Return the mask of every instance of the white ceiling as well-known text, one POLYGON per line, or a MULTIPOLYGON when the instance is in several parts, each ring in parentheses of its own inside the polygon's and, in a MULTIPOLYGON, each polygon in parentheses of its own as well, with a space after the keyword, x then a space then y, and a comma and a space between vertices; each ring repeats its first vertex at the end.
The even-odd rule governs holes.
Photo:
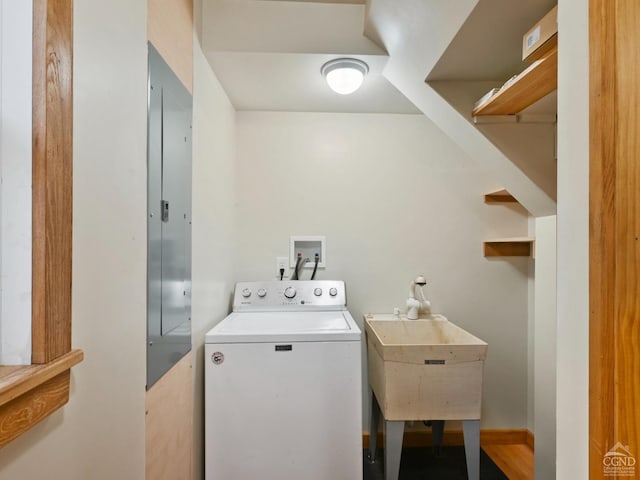
POLYGON ((363 35, 365 7, 362 1, 353 2, 343 1, 320 3, 308 1, 244 0, 204 0, 202 44, 208 60, 236 110, 257 110, 380 113, 421 113, 381 74, 389 57, 384 50, 363 35), (369 65, 370 70, 361 89, 352 95, 344 96, 331 92, 320 73, 321 66, 329 60, 345 56, 361 59, 369 65))
POLYGON ((505 80, 523 68, 520 56, 522 36, 557 0, 367 0, 368 6, 361 0, 299 0, 291 1, 269 0, 203 0, 202 45, 208 60, 237 110, 249 110, 391 113, 421 113, 383 75, 385 66, 398 43, 411 44, 416 59, 421 59, 413 66, 423 80, 505 80), (370 71, 361 90, 349 96, 341 96, 330 91, 319 71, 325 61, 342 56, 356 57, 369 63, 370 71))

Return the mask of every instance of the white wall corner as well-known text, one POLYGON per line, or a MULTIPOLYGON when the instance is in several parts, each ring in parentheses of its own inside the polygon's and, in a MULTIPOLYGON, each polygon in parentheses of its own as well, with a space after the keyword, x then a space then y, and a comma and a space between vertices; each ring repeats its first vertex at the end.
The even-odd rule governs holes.
POLYGON ((557 316, 557 460, 556 477, 561 478, 589 478, 589 244, 589 111, 589 65, 589 2, 585 0, 565 0, 559 3, 558 18, 559 29, 562 33, 559 38, 558 79, 558 217, 557 232, 558 246, 557 285, 558 293, 557 316))
POLYGON ((555 479, 556 457, 556 346, 557 324, 557 290, 556 286, 557 254, 556 215, 536 218, 535 300, 534 363, 534 430, 536 442, 535 471, 537 476, 546 480, 555 479))
MULTIPOLYGON (((528 341, 528 369, 527 373, 528 377, 527 408, 527 429, 535 434, 535 367, 535 356, 534 352, 535 346, 534 336, 535 334, 535 265, 536 263, 534 259, 530 259, 528 267, 528 331, 527 335, 528 341)), ((532 216, 528 216, 528 235, 531 239, 536 237, 536 218, 532 216)))

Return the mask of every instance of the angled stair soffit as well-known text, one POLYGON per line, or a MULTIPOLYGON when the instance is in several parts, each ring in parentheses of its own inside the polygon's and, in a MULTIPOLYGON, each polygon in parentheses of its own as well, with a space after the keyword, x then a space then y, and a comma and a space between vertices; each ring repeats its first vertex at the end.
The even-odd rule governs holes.
POLYGON ((489 80, 503 82, 526 68, 528 64, 522 61, 522 35, 535 24, 558 0, 530 0, 526 2, 514 2, 510 0, 479 0, 450 41, 435 63, 428 69, 426 77, 427 81, 461 80, 472 81, 489 80))
POLYGON ((519 57, 521 35, 547 11, 554 0, 536 0, 525 5, 509 0, 471 0, 451 2, 444 0, 405 0, 401 3, 390 0, 367 0, 367 15, 365 23, 365 34, 385 48, 391 56, 383 73, 393 84, 467 153, 470 157, 493 170, 496 177, 534 217, 555 214, 555 164, 553 152, 553 125, 513 125, 521 129, 519 137, 523 136, 521 127, 534 130, 545 138, 542 143, 550 148, 535 144, 544 158, 540 165, 519 157, 517 148, 507 142, 497 140, 492 132, 497 126, 485 125, 481 127, 485 134, 473 124, 470 114, 474 101, 490 88, 500 85, 523 65, 519 57), (502 49, 501 35, 512 35, 519 31, 515 47, 510 44, 502 49), (474 59, 484 57, 485 61, 481 69, 474 59), (513 58, 514 52, 517 59, 506 63, 503 58, 513 58), (483 31, 481 26, 486 26, 484 36, 477 33, 483 31), (459 80, 449 85, 444 81, 459 80), (474 45, 485 41, 490 45, 474 45))
POLYGON ((362 34, 365 5, 352 4, 278 1, 253 0, 206 0, 203 20, 206 27, 203 31, 203 47, 206 52, 250 52, 299 54, 308 53, 343 54, 345 45, 349 45, 353 54, 378 55, 387 55, 385 51, 362 34))
MULTIPOLYGON (((365 4, 365 0, 287 0, 302 3, 327 3, 348 4, 365 4)), ((262 1, 283 1, 281 0, 259 0, 262 1)))
MULTIPOLYGON (((528 178, 541 192, 552 200, 556 200, 556 186, 555 133, 555 121, 548 122, 547 118, 555 118, 555 110, 553 115, 545 115, 534 113, 520 115, 523 121, 517 122, 500 122, 501 117, 494 121, 490 118, 481 117, 488 122, 475 124, 475 128, 480 132, 528 178)), ((478 81, 433 81, 428 84, 462 117, 472 126, 473 122, 471 111, 474 101, 496 85, 492 82, 478 81)), ((555 98, 555 93, 549 96, 555 98)))

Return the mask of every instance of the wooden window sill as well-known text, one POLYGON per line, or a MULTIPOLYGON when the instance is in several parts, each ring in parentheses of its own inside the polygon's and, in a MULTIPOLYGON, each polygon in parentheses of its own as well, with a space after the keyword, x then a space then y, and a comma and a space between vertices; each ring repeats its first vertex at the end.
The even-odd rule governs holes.
POLYGON ((82 350, 73 350, 45 364, 16 367, 0 366, 0 448, 48 416, 67 402, 69 398, 70 376, 70 369, 82 361, 84 357, 82 350))

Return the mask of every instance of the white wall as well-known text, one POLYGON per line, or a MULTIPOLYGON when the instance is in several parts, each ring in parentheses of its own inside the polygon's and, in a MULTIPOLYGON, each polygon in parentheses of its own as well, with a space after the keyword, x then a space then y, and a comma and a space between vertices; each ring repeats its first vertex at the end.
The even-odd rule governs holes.
MULTIPOLYGON (((480 118, 477 124, 471 114, 475 101, 492 88, 501 85, 502 82, 478 81, 436 81, 429 83, 467 122, 479 131, 507 158, 511 164, 524 174, 529 182, 554 201, 556 196, 555 126, 554 115, 543 116, 529 111, 541 110, 540 105, 524 110, 517 123, 505 123, 490 117, 480 118)), ((520 201, 520 191, 504 186, 520 201)), ((503 171, 498 167, 495 174, 497 178, 502 178, 503 171)))
POLYGON ((483 204, 483 194, 501 187, 423 115, 380 115, 237 112, 238 185, 238 280, 275 278, 275 256, 288 255, 289 235, 327 235, 327 267, 317 278, 338 278, 347 281, 349 309, 360 324, 365 312, 391 312, 394 306, 404 307, 409 281, 422 272, 430 282, 425 291, 435 311, 445 314, 451 320, 488 342, 489 350, 485 372, 483 428, 525 428, 527 424, 527 373, 528 259, 490 260, 482 257, 482 239, 527 234, 527 217, 524 210, 483 204))
POLYGON ((559 43, 558 88, 558 273, 557 372, 557 479, 588 478, 589 402, 588 392, 589 374, 589 287, 588 282, 589 246, 589 104, 588 81, 589 75, 588 0, 560 0, 558 13, 559 43))
POLYGON ((0 175, 1 179, 0 192, 0 365, 31 364, 31 142, 32 68, 31 64, 32 50, 32 1, 14 1, 0 0, 0 175))
POLYGON ((73 347, 85 350, 85 361, 72 370, 72 390, 69 404, 17 439, 0 450, 0 479, 101 480, 139 480, 144 478, 146 294, 146 91, 147 78, 146 29, 146 0, 114 0, 107 2, 76 0, 74 9, 74 179, 73 254, 73 347))
POLYGON ((194 458, 193 479, 203 478, 203 461, 204 425, 203 415, 204 335, 209 329, 228 314, 234 284, 235 246, 236 233, 235 216, 235 112, 227 97, 205 59, 197 39, 194 39, 193 136, 193 165, 192 286, 192 336, 194 360, 194 458))
POLYGON ((555 480, 556 460, 556 216, 535 218, 536 223, 535 296, 534 304, 535 316, 534 339, 534 419, 535 449, 535 466, 536 478, 547 480, 555 480))
MULTIPOLYGON (((534 432, 535 428, 535 371, 534 367, 535 361, 535 282, 535 273, 536 259, 531 259, 529 263, 528 294, 528 322, 529 322, 527 335, 528 339, 528 399, 527 428, 530 432, 534 432)), ((529 232, 529 236, 535 239, 536 218, 531 216, 528 218, 529 232)))

